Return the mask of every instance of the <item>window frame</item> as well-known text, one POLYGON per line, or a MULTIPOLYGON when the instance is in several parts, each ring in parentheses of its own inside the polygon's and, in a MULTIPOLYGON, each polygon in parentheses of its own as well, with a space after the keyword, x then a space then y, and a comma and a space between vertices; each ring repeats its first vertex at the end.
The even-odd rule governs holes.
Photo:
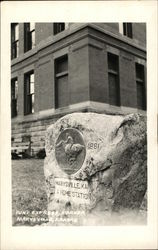
POLYGON ((65 23, 53 23, 53 34, 56 35, 59 33, 63 32, 66 28, 66 27, 65 23), (64 25, 64 27, 61 26, 64 25))
POLYGON ((14 59, 18 57, 19 55, 19 23, 11 23, 11 59, 14 59), (16 39, 16 25, 18 28, 18 39, 16 39))
POLYGON ((133 34, 132 23, 123 23, 123 35, 127 37, 132 39, 133 38, 133 34))
POLYGON ((17 104, 18 96, 18 78, 16 77, 14 78, 12 78, 11 81, 11 117, 13 118, 17 116, 18 114, 18 108, 17 104), (12 94, 12 93, 14 92, 14 98, 12 94))
POLYGON ((109 97, 109 104, 115 106, 120 106, 120 85, 119 70, 119 56, 113 53, 109 52, 107 52, 107 57, 108 73, 108 81, 109 97), (117 100, 114 101, 117 103, 113 104, 115 103, 112 103, 112 101, 110 97, 110 83, 109 79, 110 81, 109 75, 112 75, 116 77, 116 83, 115 81, 117 93, 114 93, 117 95, 115 95, 117 99, 117 100), (110 63, 110 59, 109 59, 110 57, 117 58, 117 65, 116 69, 114 66, 113 69, 109 67, 110 63))
POLYGON ((68 68, 68 54, 66 54, 62 56, 55 59, 54 64, 54 69, 55 75, 54 73, 55 81, 55 103, 54 101, 55 105, 55 109, 58 109, 63 107, 59 107, 58 92, 58 79, 63 78, 61 77, 67 76, 69 75, 68 68), (58 64, 63 61, 64 59, 67 63, 66 62, 67 69, 60 72, 57 72, 58 64))
POLYGON ((32 50, 35 46, 35 38, 34 39, 34 44, 33 41, 33 35, 34 33, 34 38, 35 36, 35 22, 34 24, 34 28, 32 29, 30 29, 30 27, 31 23, 24 23, 24 53, 25 53, 30 50, 32 50))
POLYGON ((142 110, 146 110, 146 93, 145 78, 145 67, 144 65, 137 62, 135 64, 135 79, 136 83, 137 95, 137 108, 142 110), (138 84, 141 85, 142 89, 142 102, 143 102, 141 106, 141 108, 138 104, 138 84), (138 76, 138 72, 141 68, 142 73, 141 71, 142 77, 140 77, 138 76))
POLYGON ((30 71, 25 73, 24 76, 24 115, 26 115, 35 113, 34 106, 35 94, 35 77, 34 70, 32 70, 30 71), (31 91, 31 75, 34 75, 34 81, 33 83, 34 87, 34 91, 32 94, 31 91))

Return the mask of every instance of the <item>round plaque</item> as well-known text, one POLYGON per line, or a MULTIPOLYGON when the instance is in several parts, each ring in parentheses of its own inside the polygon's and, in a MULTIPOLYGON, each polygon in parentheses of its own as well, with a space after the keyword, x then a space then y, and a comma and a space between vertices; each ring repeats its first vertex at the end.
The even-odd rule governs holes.
POLYGON ((56 141, 55 148, 55 153, 56 159, 60 168, 68 174, 70 175, 73 174, 78 171, 81 167, 84 161, 86 153, 86 148, 84 143, 83 138, 80 132, 76 129, 70 128, 71 129, 66 129, 62 132, 61 132, 56 141))

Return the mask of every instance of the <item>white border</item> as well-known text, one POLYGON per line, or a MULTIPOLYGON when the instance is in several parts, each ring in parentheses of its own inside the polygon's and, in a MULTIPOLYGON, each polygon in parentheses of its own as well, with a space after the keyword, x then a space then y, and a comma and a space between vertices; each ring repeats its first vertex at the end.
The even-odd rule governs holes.
POLYGON ((92 249, 157 249, 157 223, 158 219, 157 210, 158 206, 157 193, 157 184, 158 180, 157 175, 157 130, 156 126, 157 102, 157 12, 157 1, 150 1, 99 1, 93 2, 89 1, 85 2, 73 1, 58 1, 51 2, 47 1, 39 2, 29 2, 21 1, 13 2, 5 1, 1 3, 1 38, 1 70, 2 72, 1 79, 1 166, 1 234, 2 240, 1 249, 5 250, 42 249, 83 249, 87 248, 92 249), (147 78, 148 118, 148 171, 149 213, 147 226, 131 226, 85 227, 32 227, 11 227, 11 171, 10 148, 10 136, 11 132, 10 111, 10 48, 9 32, 10 22, 51 22, 59 20, 69 22, 124 22, 128 21, 133 22, 147 22, 147 64, 148 74, 147 78))

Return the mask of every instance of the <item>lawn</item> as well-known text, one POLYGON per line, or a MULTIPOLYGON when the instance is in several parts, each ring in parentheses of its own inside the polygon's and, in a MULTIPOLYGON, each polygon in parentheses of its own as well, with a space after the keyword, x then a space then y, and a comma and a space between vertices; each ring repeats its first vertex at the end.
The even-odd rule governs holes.
POLYGON ((47 207, 47 198, 43 167, 44 165, 44 160, 30 159, 25 160, 12 160, 12 217, 14 226, 19 226, 23 225, 27 226, 31 226, 43 224, 47 219, 47 213, 46 215, 47 207), (43 218, 43 221, 40 219, 43 218))
MULTIPOLYGON (((44 225, 48 222, 47 207, 47 199, 45 181, 43 168, 44 166, 44 161, 35 159, 28 159, 24 160, 12 160, 12 210, 13 226, 29 226, 44 225)), ((140 223, 146 223, 146 209, 142 208, 143 209, 140 215, 140 223)), ((122 223, 126 223, 126 218, 124 218, 122 223)), ((108 217, 106 222, 108 224, 108 217)))

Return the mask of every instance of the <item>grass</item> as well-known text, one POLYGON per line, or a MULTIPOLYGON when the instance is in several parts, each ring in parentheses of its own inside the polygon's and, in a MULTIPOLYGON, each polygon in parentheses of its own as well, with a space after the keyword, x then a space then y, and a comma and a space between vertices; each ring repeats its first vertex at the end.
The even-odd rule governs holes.
MULTIPOLYGON (((26 160, 13 160, 12 163, 12 212, 13 226, 34 226, 43 224, 48 221, 48 216, 43 211, 47 211, 47 199, 45 181, 43 168, 44 166, 44 161, 35 159, 28 159, 26 160), (42 212, 41 214, 33 214, 33 212, 42 212), (30 218, 26 221, 22 218, 30 218), (37 220, 43 218, 43 221, 37 220), (18 218, 22 219, 19 222, 18 218), (27 212, 28 214, 23 215, 27 212)), ((101 218, 101 222, 98 223, 102 224, 105 220, 105 224, 112 223, 116 224, 116 222, 109 220, 104 213, 104 218, 101 218)), ((146 211, 142 211, 140 219, 140 224, 146 223, 146 211)), ((127 218, 124 217, 120 223, 120 224, 128 222, 127 218)), ((95 223, 95 218, 91 221, 95 223)))
POLYGON ((13 226, 23 226, 21 225, 29 226, 33 226, 42 224, 44 222, 37 219, 43 217, 47 221, 47 214, 35 215, 33 211, 37 212, 38 211, 47 211, 47 199, 45 181, 43 168, 44 166, 44 160, 26 159, 28 160, 13 160, 12 163, 12 214, 13 226), (25 212, 28 215, 24 215, 25 212))

